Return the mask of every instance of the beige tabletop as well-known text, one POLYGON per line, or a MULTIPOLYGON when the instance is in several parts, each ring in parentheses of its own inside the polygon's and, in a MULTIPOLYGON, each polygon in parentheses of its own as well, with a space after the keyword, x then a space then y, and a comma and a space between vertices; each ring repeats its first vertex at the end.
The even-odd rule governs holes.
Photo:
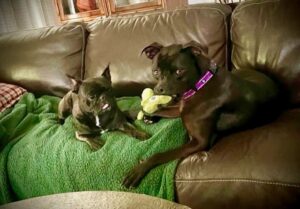
POLYGON ((124 192, 102 191, 87 191, 85 192, 76 192, 57 194, 33 198, 15 202, 0 206, 0 209, 136 209, 134 208, 143 209, 190 209, 189 207, 182 205, 169 201, 162 199, 146 195, 133 193, 124 192))

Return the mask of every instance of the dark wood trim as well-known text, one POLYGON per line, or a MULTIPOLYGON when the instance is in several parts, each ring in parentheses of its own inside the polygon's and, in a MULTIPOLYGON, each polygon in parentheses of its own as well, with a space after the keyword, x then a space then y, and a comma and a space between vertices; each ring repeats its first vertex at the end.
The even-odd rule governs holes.
POLYGON ((115 0, 98 0, 99 9, 90 11, 73 14, 64 14, 63 4, 62 0, 55 0, 57 13, 60 18, 61 22, 71 22, 81 20, 85 21, 89 21, 99 16, 109 16, 121 14, 124 14, 140 12, 144 12, 152 10, 166 9, 168 10, 185 7, 188 3, 187 4, 188 0, 155 0, 150 2, 146 2, 129 5, 119 6, 115 5, 115 0))
POLYGON ((105 14, 105 9, 104 11, 103 5, 101 1, 97 0, 95 1, 98 1, 99 9, 95 10, 94 10, 83 12, 78 13, 74 14, 65 14, 64 12, 62 0, 55 0, 56 6, 58 9, 59 14, 61 22, 66 22, 70 20, 75 20, 82 19, 84 20, 89 19, 92 17, 100 16, 105 14))

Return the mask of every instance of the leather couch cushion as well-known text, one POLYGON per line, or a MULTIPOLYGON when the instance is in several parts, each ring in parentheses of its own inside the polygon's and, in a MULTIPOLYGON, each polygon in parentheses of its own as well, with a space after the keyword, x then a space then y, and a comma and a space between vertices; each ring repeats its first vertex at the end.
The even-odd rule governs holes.
POLYGON ((151 71, 151 60, 147 59, 145 55, 141 55, 142 49, 153 42, 157 42, 163 45, 180 44, 184 44, 193 40, 198 42, 203 45, 208 46, 209 51, 208 56, 215 60, 219 65, 227 67, 228 54, 227 50, 228 44, 227 18, 231 11, 230 7, 216 4, 212 6, 206 5, 171 11, 150 13, 145 15, 135 15, 119 17, 101 18, 87 25, 87 29, 90 33, 86 51, 86 65, 85 78, 95 77, 100 75, 108 63, 110 63, 113 84, 118 96, 127 95, 140 95, 142 89, 147 86, 151 86, 154 82, 151 71))
POLYGON ((239 132, 225 137, 221 139, 207 152, 201 152, 185 159, 179 164, 176 175, 176 180, 177 196, 179 203, 187 205, 192 208, 200 208, 219 209, 226 205, 230 208, 234 209, 255 208, 300 208, 300 204, 299 200, 300 194, 300 157, 299 153, 300 141, 300 108, 288 110, 281 115, 274 122, 260 127, 239 132))
POLYGON ((84 36, 84 30, 82 26, 78 24, 71 24, 69 25, 52 27, 33 30, 9 33, 0 36, 0 81, 2 82, 18 84, 19 85, 34 93, 41 94, 46 94, 59 96, 63 96, 71 86, 71 82, 66 75, 67 74, 76 78, 81 78, 83 64, 84 48, 85 41, 84 36))
POLYGON ((300 20, 300 15, 299 11, 300 5, 300 0, 255 0, 242 3, 235 9, 232 15, 232 30, 231 28, 233 46, 232 57, 233 67, 239 70, 245 68, 263 71, 268 73, 280 82, 288 90, 290 99, 293 104, 300 104, 300 20))

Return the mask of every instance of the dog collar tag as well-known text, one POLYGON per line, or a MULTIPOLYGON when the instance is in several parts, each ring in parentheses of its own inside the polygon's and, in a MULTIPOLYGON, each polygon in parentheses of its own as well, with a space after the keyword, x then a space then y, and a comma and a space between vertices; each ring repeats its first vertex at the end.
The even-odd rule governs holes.
POLYGON ((209 70, 208 70, 203 77, 199 80, 198 81, 195 85, 195 88, 198 90, 202 88, 213 76, 213 73, 209 70))

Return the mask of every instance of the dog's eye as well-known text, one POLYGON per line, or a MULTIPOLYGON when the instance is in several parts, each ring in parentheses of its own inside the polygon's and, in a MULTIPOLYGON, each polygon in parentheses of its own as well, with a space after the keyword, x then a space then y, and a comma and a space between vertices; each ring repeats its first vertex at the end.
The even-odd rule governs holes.
POLYGON ((99 98, 101 99, 99 100, 105 100, 105 95, 102 94, 99 98))
POLYGON ((88 98, 86 101, 86 105, 89 106, 91 105, 91 102, 88 98))
POLYGON ((88 99, 89 100, 91 101, 95 99, 96 98, 94 94, 93 96, 89 96, 88 99))
POLYGON ((153 74, 155 77, 159 76, 160 72, 159 70, 153 70, 153 74))
POLYGON ((177 69, 176 72, 177 77, 178 76, 182 76, 182 75, 184 72, 184 70, 182 69, 177 69))

